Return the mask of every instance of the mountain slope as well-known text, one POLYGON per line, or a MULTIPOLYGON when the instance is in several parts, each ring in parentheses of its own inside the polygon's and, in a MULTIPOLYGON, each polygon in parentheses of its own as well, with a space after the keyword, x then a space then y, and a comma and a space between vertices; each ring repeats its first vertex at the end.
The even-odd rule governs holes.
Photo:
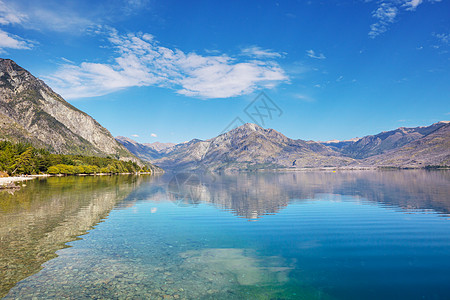
POLYGON ((11 60, 7 59, 0 59, 0 139, 8 139, 14 141, 28 142, 37 147, 44 147, 55 153, 107 156, 108 155, 125 160, 137 160, 125 147, 116 141, 108 131, 87 114, 77 109, 68 103, 43 82, 11 60))
POLYGON ((343 157, 335 151, 319 143, 291 139, 272 129, 264 129, 257 125, 248 123, 217 137, 203 141, 195 140, 166 148, 159 152, 160 158, 154 157, 152 161, 163 168, 173 169, 194 170, 202 169, 207 170, 232 170, 270 168, 297 168, 329 166, 337 167, 346 165, 354 161, 350 158, 343 157))
POLYGON ((165 148, 159 151, 126 138, 118 139, 132 152, 141 157, 168 169, 185 170, 247 170, 258 169, 334 167, 387 167, 414 168, 435 165, 450 166, 450 122, 443 121, 426 127, 408 128, 403 128, 357 139, 342 141, 316 142, 290 139, 273 129, 264 129, 254 124, 246 124, 219 136, 205 141, 196 139, 170 147, 165 148))
POLYGON ((450 166, 450 122, 440 122, 425 128, 428 129, 432 128, 435 130, 430 132, 431 131, 426 130, 427 134, 422 138, 412 141, 401 147, 391 150, 379 155, 372 156, 363 160, 361 165, 372 166, 380 166, 418 168, 428 166, 450 166))
POLYGON ((382 154, 391 150, 400 148, 409 143, 424 138, 447 124, 444 122, 439 122, 429 126, 423 127, 408 128, 402 127, 395 130, 383 132, 376 135, 369 135, 355 141, 351 141, 323 142, 322 144, 329 146, 346 156, 347 156, 357 159, 362 159, 377 155, 382 154))
POLYGON ((118 142, 125 146, 129 151, 139 158, 145 161, 152 161, 156 159, 161 158, 162 155, 156 150, 152 147, 148 146, 148 144, 141 144, 131 139, 121 136, 119 136, 115 138, 118 142))
POLYGON ((176 145, 175 143, 168 143, 155 142, 151 143, 147 143, 141 144, 147 147, 149 147, 153 149, 158 152, 164 150, 168 148, 170 148, 176 145))

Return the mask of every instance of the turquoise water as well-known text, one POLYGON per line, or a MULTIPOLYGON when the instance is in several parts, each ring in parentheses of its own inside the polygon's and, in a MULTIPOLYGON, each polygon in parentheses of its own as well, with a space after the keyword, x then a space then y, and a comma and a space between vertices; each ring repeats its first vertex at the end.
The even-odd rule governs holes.
MULTIPOLYGON (((78 199, 97 199, 95 203, 89 200, 52 226, 69 230, 81 222, 72 216, 93 215, 84 225, 87 234, 75 233, 66 245, 55 250, 57 256, 44 262, 40 270, 20 281, 10 290, 4 299, 185 299, 448 299, 450 294, 450 172, 405 171, 385 172, 366 171, 362 172, 337 172, 267 173, 226 175, 167 174, 157 178, 128 179, 124 182, 88 182, 89 193, 82 188, 62 190, 58 195, 42 199, 43 203, 64 197, 65 193, 78 195, 78 199)), ((42 238, 56 231, 47 224, 42 238)), ((42 181, 34 183, 36 189, 49 183, 42 181)), ((27 227, 33 229, 31 222, 27 227)))

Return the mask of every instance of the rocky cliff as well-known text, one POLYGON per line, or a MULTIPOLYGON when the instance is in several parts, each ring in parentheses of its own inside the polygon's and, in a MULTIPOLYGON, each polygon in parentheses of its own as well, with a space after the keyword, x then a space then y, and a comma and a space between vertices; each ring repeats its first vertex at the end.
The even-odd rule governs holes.
POLYGON ((74 107, 67 102, 43 82, 11 60, 7 59, 0 59, 0 139, 7 139, 13 141, 28 142, 37 147, 44 147, 55 153, 92 155, 99 156, 110 156, 124 160, 138 160, 126 148, 115 140, 108 130, 103 127, 90 116, 74 107))

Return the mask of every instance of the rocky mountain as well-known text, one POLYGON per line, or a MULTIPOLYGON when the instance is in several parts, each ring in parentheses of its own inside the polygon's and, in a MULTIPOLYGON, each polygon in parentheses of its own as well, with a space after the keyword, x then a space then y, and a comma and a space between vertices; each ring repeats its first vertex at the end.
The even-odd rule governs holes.
POLYGON ((123 145, 132 153, 139 158, 145 161, 154 161, 154 160, 162 157, 162 155, 156 150, 148 144, 141 144, 129 138, 121 136, 117 136, 116 140, 123 145))
POLYGON ((156 151, 161 151, 165 149, 170 148, 176 145, 175 143, 168 143, 155 142, 151 143, 144 143, 143 145, 151 148, 155 150, 156 151))
POLYGON ((110 156, 124 160, 139 161, 124 146, 116 141, 107 129, 103 127, 91 117, 85 113, 72 106, 56 93, 41 80, 37 78, 10 59, 0 59, 0 140, 5 139, 17 142, 28 142, 37 147, 43 147, 55 153, 92 155, 97 156, 110 156))
MULTIPOLYGON (((159 151, 160 157, 149 153, 153 158, 152 162, 164 168, 190 170, 198 169, 209 170, 247 170, 265 168, 302 168, 328 166, 337 167, 347 165, 353 162, 352 158, 344 157, 337 152, 328 147, 316 142, 291 139, 272 129, 266 129, 254 124, 248 123, 226 133, 205 141, 196 139, 189 142, 176 145, 159 151)), ((135 148, 126 143, 124 145, 133 152, 135 148)))
POLYGON ((185 170, 242 170, 287 168, 292 169, 326 167, 343 167, 347 168, 364 167, 393 167, 414 168, 435 165, 450 166, 450 145, 449 122, 443 121, 426 127, 408 128, 401 128, 371 136, 344 141, 317 142, 291 139, 272 129, 264 129, 254 124, 246 124, 214 138, 205 141, 196 139, 159 150, 147 147, 132 140, 124 138, 118 139, 133 153, 156 164, 168 169, 185 170))
POLYGON ((377 166, 398 167, 419 168, 429 166, 450 166, 450 122, 439 122, 427 127, 421 127, 409 129, 401 129, 405 131, 409 131, 415 136, 419 134, 423 134, 422 138, 417 138, 404 145, 364 159, 360 164, 364 166, 377 166))
POLYGON ((376 135, 371 135, 355 140, 322 142, 322 144, 330 147, 346 156, 347 156, 357 159, 362 159, 377 155, 382 154, 394 149, 397 149, 411 142, 421 139, 447 125, 447 122, 438 122, 430 126, 422 127, 408 128, 402 127, 395 130, 383 132, 376 135))

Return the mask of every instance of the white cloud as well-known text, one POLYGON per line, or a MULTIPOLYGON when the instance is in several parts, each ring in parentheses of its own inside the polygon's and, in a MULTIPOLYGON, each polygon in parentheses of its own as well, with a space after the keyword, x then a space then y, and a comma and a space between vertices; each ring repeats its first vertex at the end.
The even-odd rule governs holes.
POLYGON ((450 44, 450 34, 448 33, 441 33, 439 34, 433 33, 433 36, 437 38, 441 43, 446 44, 450 44))
POLYGON ((406 8, 406 10, 415 10, 419 4, 420 5, 423 1, 424 0, 409 0, 411 1, 407 1, 404 5, 406 8))
POLYGON ((372 24, 370 27, 369 37, 374 38, 383 33, 387 31, 390 24, 394 23, 396 17, 398 13, 398 8, 393 6, 387 3, 382 3, 376 10, 372 12, 372 16, 377 19, 377 22, 372 24))
POLYGON ((0 0, 0 25, 18 24, 22 23, 26 21, 27 17, 26 15, 22 13, 17 11, 11 7, 6 5, 4 1, 0 0))
POLYGON ((282 57, 282 54, 278 53, 268 49, 263 49, 257 46, 250 46, 252 47, 243 48, 241 52, 243 55, 252 56, 259 58, 267 57, 270 58, 282 57))
POLYGON ((137 137, 136 138, 140 136, 136 134, 132 134, 131 136, 133 137, 137 137))
POLYGON ((284 70, 273 60, 254 59, 245 61, 240 61, 235 58, 225 55, 218 55, 202 56, 193 52, 185 53, 178 49, 172 49, 162 46, 149 34, 134 34, 120 35, 115 29, 107 29, 108 40, 115 48, 118 55, 111 64, 105 64, 85 62, 78 65, 66 64, 61 66, 57 71, 46 78, 55 89, 65 97, 74 99, 104 95, 124 88, 136 86, 157 86, 175 89, 177 93, 201 98, 227 98, 250 93, 257 89, 275 87, 278 83, 289 80, 284 70))
POLYGON ((308 56, 312 58, 319 59, 325 59, 327 58, 323 55, 325 54, 319 53, 321 54, 316 54, 314 50, 311 49, 306 51, 307 55, 308 56))
POLYGON ((25 23, 24 26, 29 29, 47 29, 52 31, 63 32, 68 32, 71 34, 75 34, 83 32, 87 27, 95 25, 92 21, 79 15, 75 12, 67 10, 53 10, 41 8, 34 8, 29 11, 29 22, 25 23))
POLYGON ((80 33, 90 26, 94 26, 94 22, 87 17, 86 14, 82 14, 77 11, 76 6, 68 5, 66 3, 50 1, 46 2, 28 1, 9 1, 6 3, 2 0, 0 0, 0 25, 20 25, 26 29, 39 30, 48 30, 62 32, 68 32, 72 34, 80 33))
POLYGON ((301 94, 295 94, 294 97, 295 98, 302 101, 307 102, 315 102, 315 99, 314 99, 307 95, 301 94))
POLYGON ((76 64, 74 62, 64 57, 61 57, 61 61, 62 60, 67 63, 72 64, 76 64))
MULTIPOLYGON (((442 1, 440 0, 385 0, 376 2, 380 5, 372 12, 372 16, 377 21, 370 26, 369 37, 374 38, 384 33, 389 29, 390 25, 394 23, 397 17, 401 12, 402 10, 407 11, 415 11, 418 6, 425 2, 432 3, 437 3, 442 1)), ((370 0, 366 0, 366 2, 373 2, 370 0)))
POLYGON ((151 133, 151 137, 155 137, 156 139, 157 135, 158 134, 153 133, 151 133))
POLYGON ((16 49, 30 49, 33 47, 33 43, 30 41, 23 39, 18 36, 10 34, 0 29, 0 52, 3 52, 5 48, 16 49))

